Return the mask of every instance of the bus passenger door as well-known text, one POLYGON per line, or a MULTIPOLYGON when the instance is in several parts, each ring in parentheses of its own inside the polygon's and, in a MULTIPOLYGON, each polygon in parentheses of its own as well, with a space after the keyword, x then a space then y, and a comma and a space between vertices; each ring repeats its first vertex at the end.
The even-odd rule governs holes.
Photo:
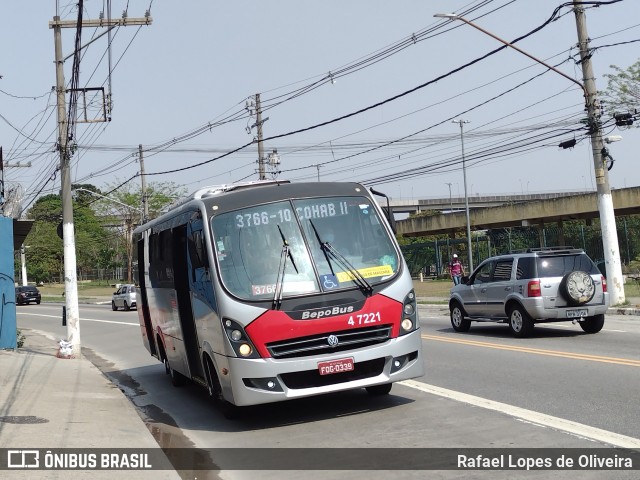
POLYGON ((179 313, 180 323, 191 378, 197 377, 204 378, 200 357, 198 337, 191 302, 188 262, 184 260, 188 259, 187 225, 181 225, 173 229, 173 252, 174 288, 176 293, 179 313))
POLYGON ((143 343, 152 356, 158 357, 149 308, 147 296, 147 282, 148 278, 147 263, 145 259, 145 238, 144 236, 137 242, 138 254, 139 290, 140 298, 137 299, 137 307, 140 325, 143 326, 143 343))
POLYGON ((221 328, 211 328, 212 324, 219 325, 218 310, 211 277, 211 273, 203 228, 203 222, 199 213, 191 218, 187 228, 188 242, 188 279, 191 296, 191 303, 196 329, 201 332, 200 345, 207 341, 215 350, 215 346, 220 344, 221 339, 217 338, 221 328))

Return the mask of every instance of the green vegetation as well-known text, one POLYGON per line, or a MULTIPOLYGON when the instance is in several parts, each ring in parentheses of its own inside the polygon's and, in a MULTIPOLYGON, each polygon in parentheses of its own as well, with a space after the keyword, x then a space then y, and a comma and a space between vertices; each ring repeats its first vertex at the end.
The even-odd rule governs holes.
POLYGON ((640 59, 625 70, 615 65, 609 66, 616 72, 613 74, 607 74, 603 75, 608 79, 607 89, 601 93, 604 100, 605 99, 611 114, 631 112, 635 111, 640 101, 640 59))
MULTIPOLYGON (((76 251, 76 260, 79 280, 92 278, 96 271, 107 272, 104 278, 113 278, 116 270, 127 272, 119 276, 131 279, 133 255, 131 236, 134 227, 139 224, 141 217, 141 192, 137 185, 130 183, 120 186, 122 182, 116 181, 113 187, 109 186, 108 195, 104 195, 97 187, 89 184, 72 185, 74 196, 73 205, 76 251)), ((34 221, 33 227, 25 240, 27 277, 30 282, 47 283, 61 281, 63 274, 63 243, 57 231, 61 229, 62 203, 60 196, 51 194, 39 198, 27 212, 27 218, 34 221)), ((185 189, 170 182, 150 182, 147 192, 150 219, 158 215, 163 208, 178 196, 184 195, 185 189)), ((14 259, 15 269, 14 278, 19 279, 21 259, 18 251, 14 259)))

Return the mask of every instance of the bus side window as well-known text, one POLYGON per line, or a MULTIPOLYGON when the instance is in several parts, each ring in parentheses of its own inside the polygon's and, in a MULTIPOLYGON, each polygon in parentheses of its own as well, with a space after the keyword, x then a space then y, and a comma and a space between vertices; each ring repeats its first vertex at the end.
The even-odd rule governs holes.
POLYGON ((152 233, 149 237, 149 276, 152 287, 158 287, 158 278, 159 244, 159 239, 157 233, 152 233))
POLYGON ((193 269, 208 267, 208 260, 204 246, 203 239, 203 235, 201 230, 192 232, 188 242, 189 248, 189 252, 193 269))

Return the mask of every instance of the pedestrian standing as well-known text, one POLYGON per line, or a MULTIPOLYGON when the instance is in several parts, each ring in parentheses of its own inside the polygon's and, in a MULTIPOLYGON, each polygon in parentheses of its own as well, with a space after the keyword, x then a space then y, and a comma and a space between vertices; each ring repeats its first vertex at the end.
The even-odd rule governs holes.
POLYGON ((450 274, 453 281, 454 285, 460 284, 462 275, 464 275, 463 267, 461 263, 458 258, 458 254, 453 254, 453 258, 449 266, 450 274))

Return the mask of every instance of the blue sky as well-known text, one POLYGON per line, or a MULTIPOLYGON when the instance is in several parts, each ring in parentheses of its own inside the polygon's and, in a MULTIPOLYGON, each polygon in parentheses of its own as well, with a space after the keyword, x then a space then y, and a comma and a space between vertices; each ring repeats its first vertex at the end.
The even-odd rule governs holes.
MULTIPOLYGON (((582 93, 577 85, 508 48, 455 73, 448 73, 501 46, 497 41, 465 24, 434 18, 434 13, 467 12, 464 16, 509 42, 546 22, 561 2, 553 0, 433 1, 326 0, 322 2, 276 1, 112 1, 112 16, 119 17, 128 4, 128 17, 142 17, 151 4, 152 25, 142 27, 130 26, 113 30, 111 55, 112 75, 108 82, 107 35, 87 47, 80 66, 80 86, 112 88, 113 108, 110 123, 77 124, 76 137, 79 147, 73 158, 73 181, 107 187, 132 178, 138 170, 137 149, 143 144, 148 181, 172 181, 194 191, 198 186, 257 179, 257 145, 217 158, 250 143, 257 132, 245 102, 260 92, 263 107, 265 155, 277 148, 281 161, 279 178, 300 181, 363 181, 395 199, 442 197, 463 195, 460 126, 451 120, 463 119, 469 195, 500 194, 595 189, 591 148, 578 123, 584 117, 582 93), (579 141, 574 149, 562 150, 557 144, 575 137, 579 141)), ((24 186, 27 205, 36 193, 58 192, 55 98, 50 93, 55 81, 53 32, 48 25, 58 10, 62 19, 77 19, 76 3, 47 1, 33 8, 33 2, 11 2, 0 19, 0 141, 8 164, 31 162, 31 168, 7 168, 6 181, 24 186)), ((639 59, 638 43, 617 44, 640 39, 637 2, 627 0, 587 10, 587 22, 597 87, 604 90, 611 63, 626 68, 639 59)), ((559 10, 558 19, 516 45, 580 81, 575 15, 566 7, 559 10)), ((640 170, 637 166, 640 131, 607 128, 604 134, 624 137, 608 147, 616 162, 609 175, 613 188, 640 185, 640 170)), ((106 3, 86 0, 84 18, 97 18, 106 3)), ((75 29, 63 29, 63 55, 72 54, 75 29)), ((83 29, 83 45, 104 30, 83 29)), ((72 61, 65 61, 65 79, 71 80, 72 61)), ((604 111, 603 122, 614 112, 604 111)))

